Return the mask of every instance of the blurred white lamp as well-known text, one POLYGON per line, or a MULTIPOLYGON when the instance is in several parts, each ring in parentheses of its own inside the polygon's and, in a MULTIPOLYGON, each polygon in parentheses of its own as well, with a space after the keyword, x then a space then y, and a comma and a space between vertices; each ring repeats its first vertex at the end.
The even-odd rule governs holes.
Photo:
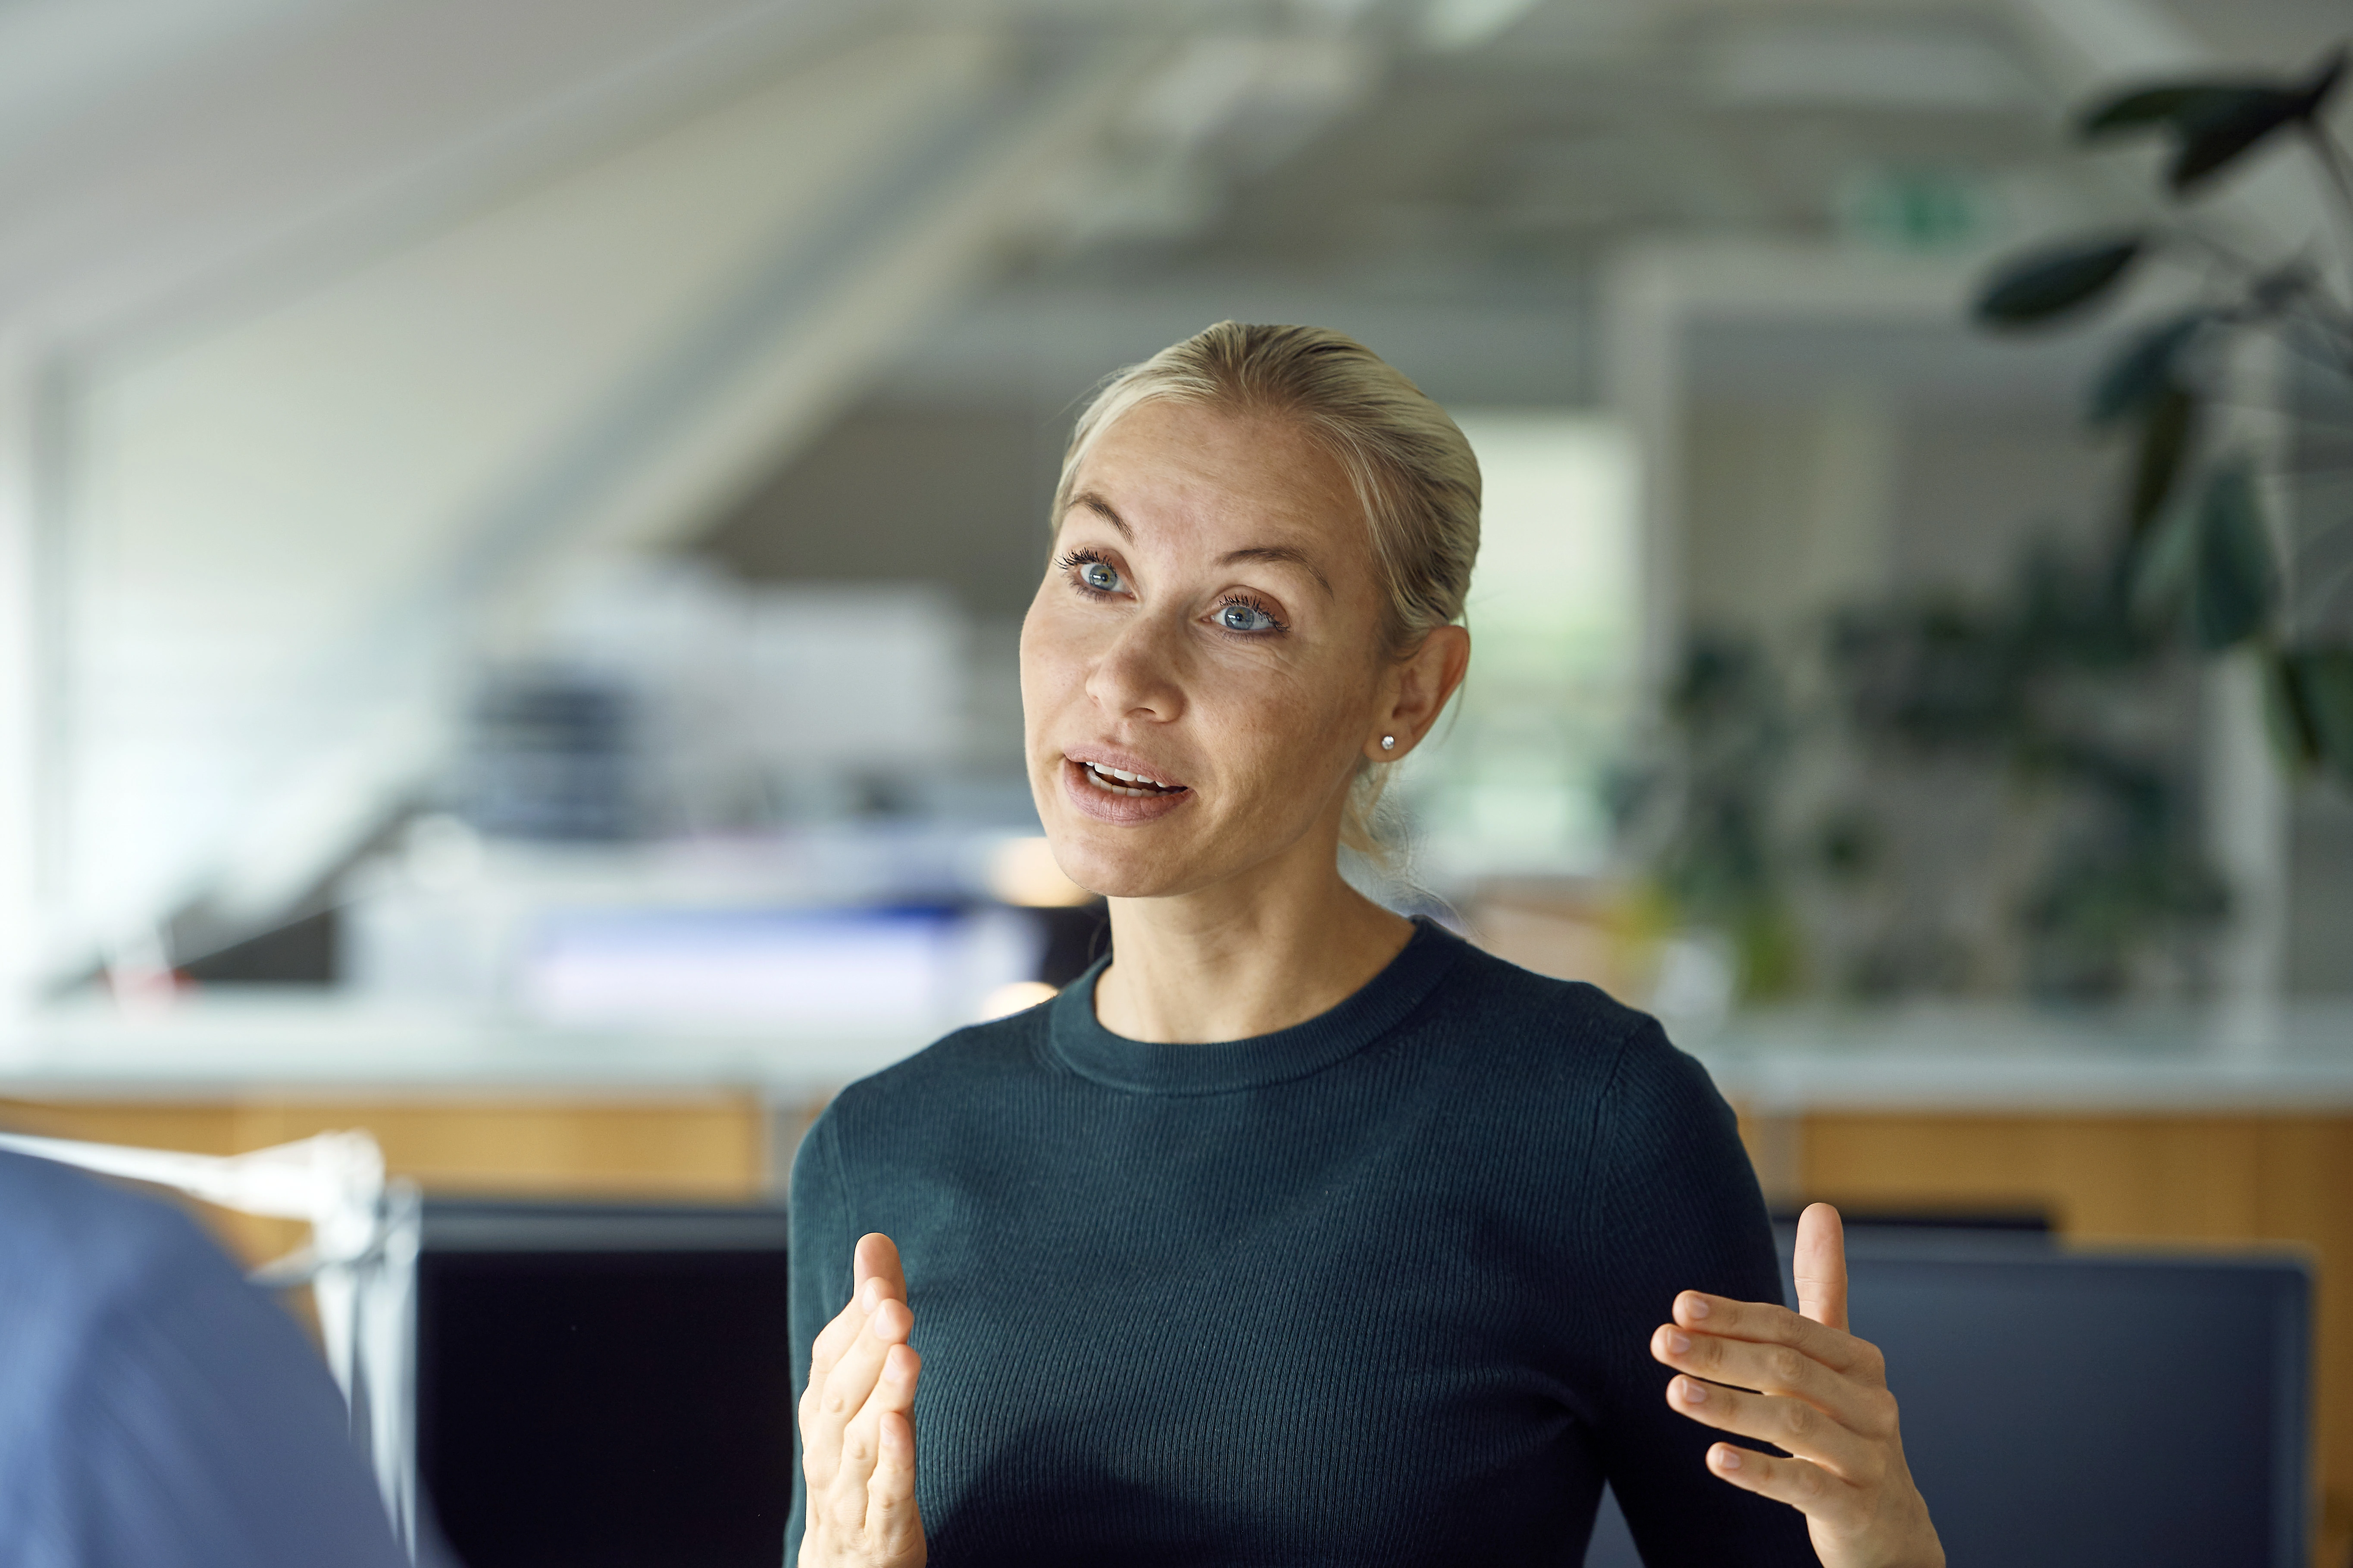
POLYGON ((414 1447, 413 1305, 420 1228, 418 1194, 411 1183, 385 1181, 381 1149, 365 1131, 331 1132, 241 1155, 222 1157, 0 1133, 0 1148, 111 1175, 170 1187, 221 1207, 257 1215, 307 1220, 312 1231, 310 1245, 254 1272, 255 1282, 281 1288, 308 1283, 313 1291, 328 1364, 351 1409, 355 1439, 370 1460, 396 1537, 413 1561, 416 1550, 416 1483, 414 1447))

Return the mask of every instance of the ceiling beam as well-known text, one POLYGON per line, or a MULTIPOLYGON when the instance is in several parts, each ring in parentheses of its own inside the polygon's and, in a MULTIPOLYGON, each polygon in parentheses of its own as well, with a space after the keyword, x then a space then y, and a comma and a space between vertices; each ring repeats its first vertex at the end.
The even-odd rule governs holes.
POLYGON ((448 734, 424 716, 447 706, 442 684, 453 659, 531 608, 584 555, 673 540, 709 521, 850 400, 883 363, 961 291, 984 278, 1004 247, 1047 220, 1037 196, 1093 155, 1099 136, 1158 56, 1150 46, 1116 42, 1070 57, 1039 75, 1010 74, 991 93, 940 121, 835 213, 804 215, 786 227, 763 262, 640 375, 621 385, 460 533, 464 546, 316 673, 322 689, 382 690, 384 698, 355 718, 342 743, 322 747, 250 815, 251 830, 224 846, 204 893, 226 918, 264 918, 286 903, 444 761, 448 734), (385 670, 406 672, 398 690, 384 688, 385 670))

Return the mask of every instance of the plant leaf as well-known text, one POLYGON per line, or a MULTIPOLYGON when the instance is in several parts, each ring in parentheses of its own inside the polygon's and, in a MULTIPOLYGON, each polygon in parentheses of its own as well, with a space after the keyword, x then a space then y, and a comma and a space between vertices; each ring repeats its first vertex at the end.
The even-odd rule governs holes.
POLYGON ((2211 177, 2284 127, 2303 119, 2308 110, 2307 95, 2298 90, 2270 87, 2251 87, 2209 100, 2174 119, 2179 143, 2168 174, 2168 184, 2178 195, 2211 177))
POLYGON ((2147 236, 2137 234, 2127 237, 2105 239, 2031 253, 2009 264, 1983 288, 1973 309, 1979 320, 1990 324, 2010 326, 2030 324, 2085 306, 2115 285, 2147 247, 2147 236))
POLYGON ((2177 380, 2168 380, 2146 405, 2126 516, 2127 539, 2137 546, 2170 497, 2197 429, 2199 408, 2197 399, 2177 380))
POLYGON ((2274 648, 2263 659, 2266 727, 2275 748, 2291 766, 2299 769, 2310 767, 2319 762, 2320 752, 2315 721, 2306 702, 2300 660, 2304 656, 2274 648))
POLYGON ((2106 426, 2147 405, 2174 377, 2172 372, 2177 358, 2201 327, 2211 319, 2210 311, 2197 309, 2144 330, 2111 360, 2094 384, 2087 413, 2088 421, 2095 426, 2106 426))
POLYGON ((2290 652, 2282 661, 2310 742, 2309 757, 2326 766, 2342 784, 2353 788, 2353 647, 2334 647, 2290 652))
POLYGON ((2192 618, 2200 648, 2210 655, 2235 647, 2258 630, 2271 612, 2276 587, 2276 574, 2251 464, 2242 458, 2218 468, 2209 477, 2200 501, 2192 618))
POLYGON ((2172 509, 2140 538, 2127 541, 2121 567, 2129 609, 2138 624, 2155 628, 2168 623, 2189 590, 2199 533, 2197 514, 2189 508, 2172 509))
POLYGON ((2301 89, 2301 94, 2305 100, 2301 118, 2316 121, 2327 107, 2327 101, 2343 81, 2349 61, 2353 61, 2353 46, 2339 45, 2316 69, 2301 89))
POLYGON ((2133 89, 2105 100, 2082 116, 2076 131, 2081 139, 2090 141, 2157 126, 2169 126, 2218 96, 2237 93, 2252 84, 2241 82, 2180 82, 2133 89))

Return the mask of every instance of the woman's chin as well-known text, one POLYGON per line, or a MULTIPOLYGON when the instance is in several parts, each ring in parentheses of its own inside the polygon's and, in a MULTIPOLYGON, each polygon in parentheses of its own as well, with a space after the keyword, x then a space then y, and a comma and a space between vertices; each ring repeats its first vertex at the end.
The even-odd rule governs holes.
POLYGON ((1124 835, 1117 829, 1108 829, 1092 821, 1050 826, 1049 837, 1058 863, 1071 881, 1103 898, 1132 899, 1164 897, 1189 889, 1189 879, 1181 874, 1183 855, 1158 852, 1158 847, 1115 841, 1124 835))

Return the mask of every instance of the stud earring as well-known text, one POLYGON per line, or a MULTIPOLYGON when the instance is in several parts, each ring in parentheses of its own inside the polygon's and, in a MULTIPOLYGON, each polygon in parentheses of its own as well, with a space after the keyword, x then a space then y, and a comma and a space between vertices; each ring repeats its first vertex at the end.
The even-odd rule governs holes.
POLYGON ((1381 742, 1382 748, 1386 751, 1394 749, 1396 742, 1396 738, 1392 735, 1385 735, 1381 742))

